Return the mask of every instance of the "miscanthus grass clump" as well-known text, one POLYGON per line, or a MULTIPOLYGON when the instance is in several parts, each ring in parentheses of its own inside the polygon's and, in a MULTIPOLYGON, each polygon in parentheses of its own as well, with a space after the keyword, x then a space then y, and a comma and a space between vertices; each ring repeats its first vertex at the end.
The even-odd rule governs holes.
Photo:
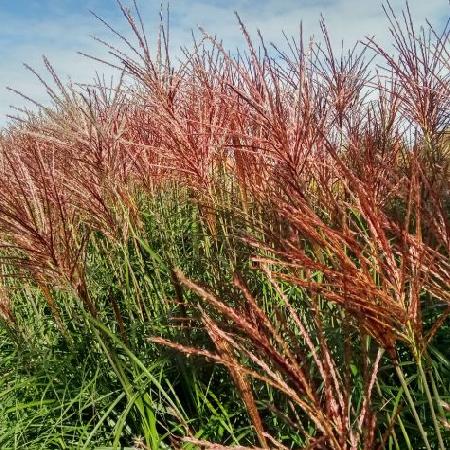
POLYGON ((176 65, 171 63, 166 27, 161 27, 155 53, 151 50, 138 9, 134 15, 119 4, 130 27, 130 37, 115 34, 129 49, 128 55, 109 44, 110 64, 121 71, 120 83, 110 86, 99 80, 87 87, 65 86, 45 59, 53 84, 44 84, 52 105, 37 105, 13 120, 0 136, 0 384, 0 449, 76 448, 197 449, 446 449, 450 443, 450 265, 449 192, 450 28, 417 27, 408 10, 398 15, 388 6, 385 10, 395 50, 393 54, 370 39, 338 55, 323 23, 320 42, 288 39, 283 50, 251 36, 237 18, 248 48, 235 55, 205 31, 176 65))

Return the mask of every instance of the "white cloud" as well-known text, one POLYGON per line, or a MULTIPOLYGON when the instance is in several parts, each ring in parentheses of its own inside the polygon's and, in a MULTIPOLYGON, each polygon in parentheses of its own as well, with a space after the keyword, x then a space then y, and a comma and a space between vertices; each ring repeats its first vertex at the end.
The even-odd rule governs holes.
MULTIPOLYGON (((110 37, 103 26, 91 16, 87 10, 85 15, 76 14, 59 17, 58 21, 47 19, 42 20, 5 17, 0 14, 0 20, 8 25, 5 31, 0 31, 0 124, 6 122, 6 114, 15 114, 8 106, 12 105, 22 107, 28 105, 16 94, 5 89, 11 87, 40 102, 46 103, 47 97, 44 88, 35 75, 26 69, 23 64, 27 64, 42 74, 45 80, 49 80, 50 76, 45 71, 42 59, 43 54, 47 57, 63 81, 68 81, 69 77, 75 82, 90 82, 97 71, 110 74, 111 70, 106 66, 78 54, 78 50, 95 55, 106 56, 105 49, 91 38, 93 34, 102 38, 110 37)), ((124 23, 118 23, 117 28, 124 29, 124 23)))

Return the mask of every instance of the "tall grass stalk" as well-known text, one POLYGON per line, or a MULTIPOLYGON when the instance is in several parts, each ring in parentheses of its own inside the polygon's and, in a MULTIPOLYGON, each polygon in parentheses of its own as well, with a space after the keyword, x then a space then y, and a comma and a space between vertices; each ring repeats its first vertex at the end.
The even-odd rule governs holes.
POLYGON ((0 302, 1 364, 0 447, 5 448, 79 448, 132 446, 143 449, 184 448, 298 448, 347 450, 385 448, 444 448, 449 445, 450 364, 447 358, 450 302, 449 154, 450 86, 448 67, 450 25, 438 32, 430 23, 419 31, 407 6, 400 16, 388 3, 384 7, 396 55, 370 38, 339 54, 323 20, 320 41, 288 38, 284 47, 269 46, 259 32, 255 39, 238 15, 237 24, 247 47, 235 55, 204 29, 177 64, 171 56, 167 24, 162 22, 153 52, 136 2, 130 10, 118 1, 131 36, 122 35, 101 18, 101 22, 129 49, 128 55, 108 42, 109 65, 121 71, 116 86, 98 78, 89 86, 66 86, 44 57, 51 84, 33 69, 50 97, 53 106, 25 110, 0 134, 0 302), (380 66, 374 72, 373 57, 380 66))

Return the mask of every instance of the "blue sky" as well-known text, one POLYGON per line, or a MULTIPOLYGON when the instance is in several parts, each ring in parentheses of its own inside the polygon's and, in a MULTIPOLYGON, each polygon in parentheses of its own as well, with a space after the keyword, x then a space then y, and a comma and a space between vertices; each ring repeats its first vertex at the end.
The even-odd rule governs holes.
MULTIPOLYGON (((94 35, 114 43, 118 41, 88 11, 93 10, 122 32, 127 32, 126 25, 114 0, 0 0, 0 119, 0 125, 5 123, 5 115, 11 112, 8 105, 23 106, 25 101, 6 90, 6 86, 11 86, 40 101, 45 101, 45 93, 32 74, 23 68, 24 61, 42 72, 41 55, 46 55, 64 80, 71 79, 76 82, 89 82, 97 71, 112 74, 110 70, 76 54, 80 51, 105 57, 105 50, 89 36, 94 35)), ((248 0, 172 0, 170 4, 171 14, 171 39, 174 50, 190 42, 190 30, 201 26, 211 33, 223 38, 226 46, 234 47, 242 43, 233 11, 238 11, 251 31, 260 28, 268 41, 281 42, 281 29, 288 34, 298 34, 299 21, 303 21, 305 35, 318 34, 320 13, 324 15, 334 42, 344 41, 349 46, 368 35, 375 35, 379 42, 389 44, 387 24, 382 11, 381 2, 369 0, 248 0)), ((410 0, 409 4, 417 23, 423 23, 426 17, 438 27, 448 18, 450 10, 448 0, 410 0)), ((150 38, 156 34, 161 0, 138 0, 150 38)), ((390 0, 395 10, 400 10, 404 4, 404 0, 390 0)))

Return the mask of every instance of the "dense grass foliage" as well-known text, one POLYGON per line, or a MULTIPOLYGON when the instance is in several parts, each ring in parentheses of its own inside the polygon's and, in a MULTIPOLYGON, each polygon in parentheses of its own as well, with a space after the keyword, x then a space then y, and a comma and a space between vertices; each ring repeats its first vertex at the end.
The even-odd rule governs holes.
POLYGON ((388 7, 386 11, 395 48, 395 55, 370 40, 337 57, 324 24, 322 43, 287 40, 284 50, 267 45, 261 36, 255 44, 238 18, 248 51, 232 56, 206 31, 177 65, 171 64, 166 28, 161 26, 156 53, 151 53, 140 16, 122 8, 131 30, 131 38, 115 34, 129 49, 129 56, 110 46, 111 63, 123 73, 117 87, 98 82, 88 87, 64 86, 45 59, 54 87, 44 83, 53 106, 37 105, 14 120, 0 135, 0 356, 0 449, 170 449, 270 448, 275 449, 446 449, 450 444, 450 239, 449 214, 450 26, 439 32, 430 26, 419 31, 407 10, 399 17, 388 7))

